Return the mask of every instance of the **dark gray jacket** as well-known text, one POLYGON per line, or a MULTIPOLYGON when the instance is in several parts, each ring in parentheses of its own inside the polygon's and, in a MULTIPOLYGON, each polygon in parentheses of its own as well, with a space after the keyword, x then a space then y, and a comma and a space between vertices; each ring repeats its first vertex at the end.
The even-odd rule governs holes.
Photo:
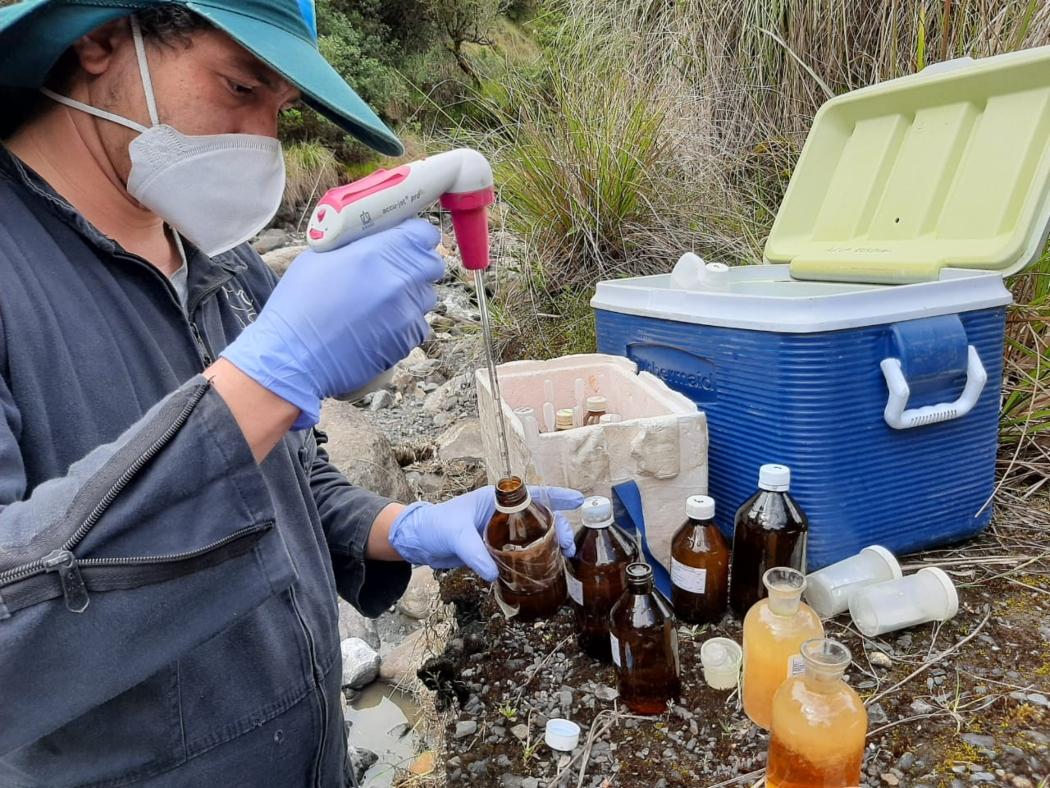
POLYGON ((257 466, 225 403, 199 374, 258 312, 275 283, 272 274, 247 246, 213 259, 191 252, 186 311, 164 275, 98 232, 39 178, 0 146, 0 787, 95 785, 342 786, 344 753, 336 592, 368 615, 378 615, 404 591, 410 566, 364 559, 368 528, 387 500, 351 486, 329 462, 312 431, 291 433, 257 466))

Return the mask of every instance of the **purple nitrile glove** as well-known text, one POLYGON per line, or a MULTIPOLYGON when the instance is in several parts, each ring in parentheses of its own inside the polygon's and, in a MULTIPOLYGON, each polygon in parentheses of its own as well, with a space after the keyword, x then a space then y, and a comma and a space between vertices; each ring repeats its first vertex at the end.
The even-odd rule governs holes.
POLYGON ((301 429, 317 423, 322 399, 359 389, 396 364, 425 339, 430 330, 424 316, 437 301, 432 284, 444 275, 444 262, 435 250, 440 238, 439 230, 420 218, 411 220, 326 253, 304 252, 291 264, 255 320, 220 354, 261 385, 299 408, 302 412, 293 429, 301 429))
MULTIPOLYGON (((441 570, 467 565, 486 581, 494 581, 498 575, 497 568, 482 540, 483 530, 495 512, 495 487, 488 486, 439 504, 420 502, 409 505, 398 515, 390 529, 389 542, 404 559, 414 564, 425 564, 441 570)), ((532 497, 547 501, 554 512, 576 509, 582 505, 584 495, 574 490, 555 487, 530 487, 532 497)), ((556 512, 554 521, 558 542, 565 556, 571 557, 575 550, 573 529, 565 518, 556 512)))

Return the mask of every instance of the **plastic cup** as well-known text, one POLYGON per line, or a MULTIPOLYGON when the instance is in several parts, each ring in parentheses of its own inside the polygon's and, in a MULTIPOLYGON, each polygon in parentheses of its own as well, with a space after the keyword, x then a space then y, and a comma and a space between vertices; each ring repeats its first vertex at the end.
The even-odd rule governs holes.
POLYGON ((820 617, 830 618, 849 609, 850 597, 865 586, 901 578, 902 574, 897 560, 889 550, 880 546, 870 546, 855 555, 808 575, 805 596, 807 602, 820 617))
POLYGON ((927 567, 912 575, 862 588, 852 596, 848 606, 854 623, 863 635, 871 637, 932 621, 944 621, 953 617, 958 611, 958 595, 952 580, 939 568, 927 567))
POLYGON ((727 638, 716 637, 705 641, 701 648, 701 661, 703 668, 704 678, 708 685, 717 690, 729 690, 737 687, 742 657, 742 649, 737 643, 727 638))
POLYGON ((575 749, 579 741, 581 730, 578 724, 566 719, 554 718, 547 722, 545 728, 545 742, 552 749, 563 752, 570 752, 575 749))

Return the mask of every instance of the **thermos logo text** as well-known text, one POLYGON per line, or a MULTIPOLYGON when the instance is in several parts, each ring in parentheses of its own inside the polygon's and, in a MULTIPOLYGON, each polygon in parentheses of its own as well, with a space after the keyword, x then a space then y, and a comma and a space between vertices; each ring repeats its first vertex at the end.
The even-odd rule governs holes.
POLYGON ((711 401, 717 397, 715 366, 710 360, 677 348, 652 344, 632 344, 627 347, 627 356, 638 365, 640 371, 648 372, 661 379, 672 388, 686 395, 697 402, 711 401))

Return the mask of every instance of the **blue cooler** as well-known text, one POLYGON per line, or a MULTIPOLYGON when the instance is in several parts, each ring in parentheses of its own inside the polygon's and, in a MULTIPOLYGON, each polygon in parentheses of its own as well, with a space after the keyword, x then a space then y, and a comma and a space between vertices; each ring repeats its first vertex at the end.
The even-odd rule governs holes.
POLYGON ((718 525, 730 535, 735 511, 756 489, 760 464, 785 463, 793 470, 792 491, 810 517, 808 569, 818 569, 876 543, 902 553, 964 539, 980 532, 992 517, 1005 317, 1011 297, 1002 280, 1040 257, 1050 226, 1050 46, 982 60, 958 62, 834 98, 818 112, 765 248, 766 265, 727 268, 686 254, 670 274, 601 282, 594 298, 599 353, 624 355, 698 403, 709 419, 709 492, 718 502, 718 525))

